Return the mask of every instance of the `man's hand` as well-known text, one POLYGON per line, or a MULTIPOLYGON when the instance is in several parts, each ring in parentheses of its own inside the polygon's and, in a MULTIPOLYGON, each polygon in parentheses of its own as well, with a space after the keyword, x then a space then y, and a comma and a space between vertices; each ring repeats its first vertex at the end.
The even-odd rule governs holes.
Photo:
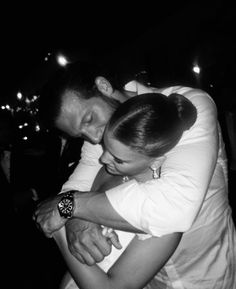
POLYGON ((118 239, 117 234, 113 233, 111 238, 103 235, 103 230, 101 226, 96 224, 78 219, 70 219, 66 224, 66 233, 68 245, 70 251, 72 255, 76 258, 82 263, 84 263, 90 266, 102 261, 104 257, 110 254, 112 245, 113 244, 116 248, 121 249, 121 246, 118 239))
POLYGON ((61 198, 61 195, 58 195, 54 197, 46 200, 40 203, 34 213, 33 219, 34 219, 46 236, 46 237, 51 238, 53 233, 54 232, 58 230, 65 225, 67 219, 61 217, 58 212, 57 205, 61 198))

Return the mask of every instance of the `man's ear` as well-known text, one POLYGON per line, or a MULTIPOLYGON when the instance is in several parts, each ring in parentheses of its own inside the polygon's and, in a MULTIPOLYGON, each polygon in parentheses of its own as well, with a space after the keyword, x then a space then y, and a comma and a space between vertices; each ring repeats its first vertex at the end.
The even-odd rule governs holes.
POLYGON ((111 97, 114 91, 113 92, 113 88, 109 81, 105 78, 101 76, 98 76, 97 78, 96 76, 95 83, 99 91, 104 95, 108 97, 111 97))

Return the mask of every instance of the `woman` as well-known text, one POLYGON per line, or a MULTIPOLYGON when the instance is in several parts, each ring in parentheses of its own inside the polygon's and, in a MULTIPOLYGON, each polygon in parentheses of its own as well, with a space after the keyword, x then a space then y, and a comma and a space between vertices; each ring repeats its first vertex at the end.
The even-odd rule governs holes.
MULTIPOLYGON (((219 284, 224 284, 224 288, 234 288, 235 284, 234 276, 235 260, 235 231, 230 212, 230 208, 224 202, 216 207, 206 200, 192 228, 181 237, 181 233, 175 233, 158 238, 145 235, 128 235, 124 248, 129 244, 119 259, 114 250, 104 261, 97 265, 90 267, 80 264, 68 251, 63 231, 58 232, 54 236, 64 256, 73 277, 80 288, 143 288, 149 282, 146 288, 199 288, 199 283, 201 288, 221 288, 219 284), (217 226, 211 218, 211 210, 218 210, 217 215, 214 211, 214 216, 221 219, 217 226), (215 231, 214 235, 208 233, 215 231), (199 266, 199 261, 204 265, 199 266), (205 216, 209 216, 209 222, 205 216)), ((172 95, 167 98, 160 94, 146 94, 127 101, 114 113, 106 129, 104 137, 104 152, 101 158, 108 174, 103 169, 99 173, 94 183, 94 188, 103 186, 108 187, 119 185, 123 181, 134 178, 140 182, 154 182, 156 177, 162 178, 160 167, 166 152, 176 145, 185 130, 191 128, 196 118, 196 110, 188 100, 179 95, 172 95)), ((120 239, 126 238, 124 233, 119 233, 120 239)), ((224 193, 228 189, 225 183, 218 186, 224 186, 224 193)), ((224 169, 218 174, 225 174, 224 169)))

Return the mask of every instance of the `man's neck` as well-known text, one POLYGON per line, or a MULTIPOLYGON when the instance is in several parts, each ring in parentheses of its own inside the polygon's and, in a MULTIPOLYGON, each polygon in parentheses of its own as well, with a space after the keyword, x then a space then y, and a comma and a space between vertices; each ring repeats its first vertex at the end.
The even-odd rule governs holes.
POLYGON ((128 95, 130 94, 125 91, 122 91, 122 92, 118 90, 114 90, 113 95, 112 93, 112 98, 117 100, 121 103, 125 102, 127 100, 131 97, 135 96, 137 94, 133 92, 132 93, 131 91, 132 95, 128 95))

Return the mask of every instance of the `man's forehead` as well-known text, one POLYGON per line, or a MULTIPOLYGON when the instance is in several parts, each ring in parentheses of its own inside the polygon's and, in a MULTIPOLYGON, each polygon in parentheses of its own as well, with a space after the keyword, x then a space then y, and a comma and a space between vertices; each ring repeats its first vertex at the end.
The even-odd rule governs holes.
POLYGON ((82 98, 80 94, 72 90, 66 90, 62 95, 62 102, 67 102, 76 101, 80 101, 78 102, 82 101, 83 98, 82 98))
POLYGON ((83 99, 78 97, 74 92, 70 91, 66 92, 62 95, 61 112, 72 109, 73 108, 79 109, 82 105, 84 101, 83 100, 83 99))

